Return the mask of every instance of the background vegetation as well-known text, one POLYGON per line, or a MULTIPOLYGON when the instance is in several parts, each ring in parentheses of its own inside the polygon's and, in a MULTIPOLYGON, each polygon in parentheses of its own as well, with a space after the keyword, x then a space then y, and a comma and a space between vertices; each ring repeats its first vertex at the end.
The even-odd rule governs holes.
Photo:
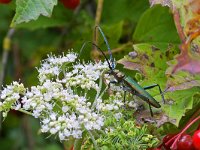
MULTIPOLYGON (((200 96, 199 89, 200 82, 199 57, 199 39, 197 37, 199 33, 197 30, 199 26, 194 23, 199 17, 199 12, 195 10, 200 8, 198 1, 193 0, 192 2, 185 1, 179 2, 178 0, 168 1, 128 0, 105 1, 101 0, 81 0, 79 5, 74 9, 67 8, 59 1, 55 0, 45 1, 43 5, 35 5, 40 0, 34 0, 33 3, 29 0, 13 0, 8 5, 0 4, 0 45, 4 45, 0 48, 0 56, 3 63, 8 53, 7 62, 5 66, 1 65, 1 73, 6 74, 2 84, 9 84, 14 80, 19 80, 24 83, 27 87, 38 83, 36 66, 37 67, 42 59, 46 58, 48 53, 58 54, 73 49, 78 52, 85 41, 94 41, 94 29, 95 25, 100 25, 104 32, 110 44, 114 58, 119 62, 118 67, 126 73, 139 81, 141 85, 150 85, 156 83, 160 84, 165 93, 166 104, 162 106, 162 112, 158 112, 156 119, 156 123, 162 126, 162 130, 158 131, 163 135, 169 132, 169 128, 173 133, 183 127, 193 113, 199 110, 200 103, 199 100, 200 96), (138 54, 136 58, 131 56, 132 50, 138 54), (11 39, 11 44, 5 42, 6 38, 11 39), (48 8, 44 12, 44 6, 48 8), (189 39, 187 44, 185 39, 189 39), (150 8, 150 1, 152 6, 150 8)), ((45 138, 48 136, 39 133, 39 122, 30 117, 14 111, 11 111, 1 127, 0 134, 0 141, 1 149, 46 149, 50 150, 63 149, 62 144, 54 137, 45 138)), ((101 55, 89 46, 82 52, 82 57, 87 60, 94 59, 102 59, 101 55)), ((156 89, 149 92, 161 103, 161 98, 156 89)), ((98 37, 98 45, 107 52, 105 45, 102 39, 98 37)))

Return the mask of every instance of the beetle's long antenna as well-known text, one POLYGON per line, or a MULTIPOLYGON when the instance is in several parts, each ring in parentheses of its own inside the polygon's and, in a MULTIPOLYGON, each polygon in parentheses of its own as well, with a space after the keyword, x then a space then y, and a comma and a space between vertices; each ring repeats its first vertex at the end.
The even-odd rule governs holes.
POLYGON ((114 60, 112 54, 108 41, 102 30, 99 26, 95 26, 95 33, 94 38, 95 36, 95 42, 96 40, 96 35, 97 29, 98 29, 102 36, 104 40, 107 47, 108 51, 110 55, 110 59, 112 63, 111 66, 112 64, 111 68, 112 66, 112 71, 115 67, 114 60))
POLYGON ((92 42, 90 41, 86 41, 88 42, 84 42, 84 43, 80 50, 78 58, 79 57, 80 57, 81 54, 83 50, 87 43, 88 44, 89 43, 96 47, 98 51, 99 50, 100 51, 106 60, 110 69, 113 70, 113 68, 112 68, 110 63, 104 52, 100 49, 101 48, 92 42))

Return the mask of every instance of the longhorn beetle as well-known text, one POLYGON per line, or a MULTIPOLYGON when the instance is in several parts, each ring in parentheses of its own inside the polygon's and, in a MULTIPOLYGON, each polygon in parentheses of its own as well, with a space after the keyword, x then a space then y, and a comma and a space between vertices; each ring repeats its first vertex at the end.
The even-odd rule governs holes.
POLYGON ((153 88, 157 86, 162 97, 163 102, 163 104, 165 100, 160 87, 158 84, 154 84, 149 86, 143 87, 130 77, 128 76, 126 76, 122 73, 116 70, 115 69, 115 65, 111 50, 106 37, 105 36, 102 30, 99 26, 96 26, 95 29, 95 39, 96 37, 96 31, 97 33, 98 29, 101 34, 107 47, 110 57, 110 62, 108 59, 105 54, 100 48, 100 47, 92 42, 85 42, 82 47, 80 51, 81 54, 82 49, 85 47, 86 43, 90 43, 94 46, 95 46, 98 51, 100 51, 106 60, 108 64, 109 70, 110 68, 109 74, 115 76, 113 77, 117 80, 116 81, 112 81, 109 83, 118 83, 122 84, 124 92, 124 100, 125 102, 126 92, 128 92, 137 96, 149 104, 149 105, 151 116, 153 116, 153 113, 151 107, 152 106, 156 108, 160 108, 162 106, 145 90, 153 88))

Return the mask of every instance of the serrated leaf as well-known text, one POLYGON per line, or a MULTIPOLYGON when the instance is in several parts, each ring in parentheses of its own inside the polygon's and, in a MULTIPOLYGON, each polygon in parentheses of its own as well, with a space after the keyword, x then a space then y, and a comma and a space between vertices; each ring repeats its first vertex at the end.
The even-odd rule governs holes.
POLYGON ((11 27, 15 27, 18 23, 19 24, 23 22, 30 22, 28 21, 39 19, 37 18, 41 15, 48 17, 50 17, 52 13, 53 9, 53 7, 57 4, 57 0, 16 0, 16 12, 11 24, 11 27))
POLYGON ((129 56, 127 56, 120 60, 118 62, 124 65, 125 68, 133 70, 137 70, 141 72, 145 77, 145 81, 144 79, 141 83, 143 85, 148 85, 156 83, 161 85, 164 89, 166 81, 165 71, 167 67, 166 61, 170 60, 174 57, 172 56, 177 53, 177 48, 173 46, 165 44, 157 44, 156 46, 151 44, 145 43, 142 44, 137 44, 133 45, 134 49, 137 54, 136 58, 133 59, 129 56))
POLYGON ((200 92, 200 88, 199 87, 195 87, 190 89, 184 90, 180 90, 172 92, 168 92, 166 95, 169 99, 173 100, 173 104, 171 105, 165 105, 164 108, 165 113, 173 120, 175 120, 170 123, 176 124, 174 125, 179 126, 179 123, 181 119, 186 113, 192 109, 197 106, 200 106, 200 100, 199 102, 200 95, 199 90, 200 92))
POLYGON ((174 16, 180 16, 178 17, 174 17, 176 24, 181 24, 177 26, 182 40, 182 44, 180 46, 181 53, 175 57, 176 64, 170 65, 170 67, 168 70, 168 74, 170 69, 171 70, 171 74, 173 74, 179 71, 186 71, 192 74, 200 74, 200 47, 199 48, 200 42, 200 37, 199 39, 200 31, 200 1, 198 0, 194 0, 190 1, 186 0, 181 1, 177 0, 173 0, 177 10, 175 11, 174 12, 174 16))
POLYGON ((174 74, 178 72, 179 71, 186 71, 192 74, 200 74, 200 53, 197 53, 191 52, 191 48, 188 47, 185 43, 181 45, 181 53, 179 55, 175 56, 174 60, 173 61, 174 64, 170 63, 172 62, 167 62, 170 64, 168 69, 167 72, 169 74, 174 74))
POLYGON ((51 18, 48 18, 44 16, 38 16, 40 17, 36 20, 32 20, 26 23, 24 22, 16 25, 15 27, 18 28, 24 28, 28 29, 33 30, 41 28, 53 27, 57 27, 67 25, 65 24, 70 23, 65 20, 71 20, 73 16, 74 18, 73 11, 67 9, 62 5, 58 5, 54 7, 54 11, 53 12, 51 18), (64 14, 66 15, 63 15, 64 14))
MULTIPOLYGON (((150 85, 156 83, 160 85, 163 90, 165 86, 167 81, 169 77, 165 76, 165 70, 167 69, 167 65, 166 62, 172 59, 173 59, 174 54, 175 56, 178 52, 178 51, 177 47, 168 46, 168 48, 166 47, 167 45, 160 47, 162 46, 147 44, 138 44, 134 45, 134 49, 137 54, 137 56, 133 58, 127 56, 123 59, 118 62, 122 63, 126 68, 133 70, 135 70, 139 69, 145 76, 144 80, 143 80, 139 83, 144 86, 150 85)), ((199 81, 195 84, 185 85, 185 81, 189 78, 186 73, 184 77, 182 73, 182 78, 180 78, 176 82, 171 80, 170 84, 171 88, 187 88, 187 90, 172 91, 168 92, 165 91, 164 95, 166 103, 166 104, 163 105, 160 101, 161 106, 162 104, 162 109, 169 118, 168 121, 178 126, 181 119, 185 114, 187 112, 193 108, 194 96, 194 94, 196 98, 200 89, 199 87, 195 87, 193 86, 198 86, 199 81)), ((161 97, 157 88, 148 91, 156 100, 160 100, 162 98, 161 97)), ((198 76, 194 78, 197 80, 199 78, 198 76)), ((169 82, 168 85, 169 87, 169 82)))

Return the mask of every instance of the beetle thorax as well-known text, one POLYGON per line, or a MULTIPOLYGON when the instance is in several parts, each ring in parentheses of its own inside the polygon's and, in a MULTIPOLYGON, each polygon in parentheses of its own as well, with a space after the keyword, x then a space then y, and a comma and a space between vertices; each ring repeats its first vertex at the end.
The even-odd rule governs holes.
POLYGON ((114 76, 116 80, 121 81, 124 77, 125 75, 123 73, 118 70, 113 70, 109 73, 114 76))

